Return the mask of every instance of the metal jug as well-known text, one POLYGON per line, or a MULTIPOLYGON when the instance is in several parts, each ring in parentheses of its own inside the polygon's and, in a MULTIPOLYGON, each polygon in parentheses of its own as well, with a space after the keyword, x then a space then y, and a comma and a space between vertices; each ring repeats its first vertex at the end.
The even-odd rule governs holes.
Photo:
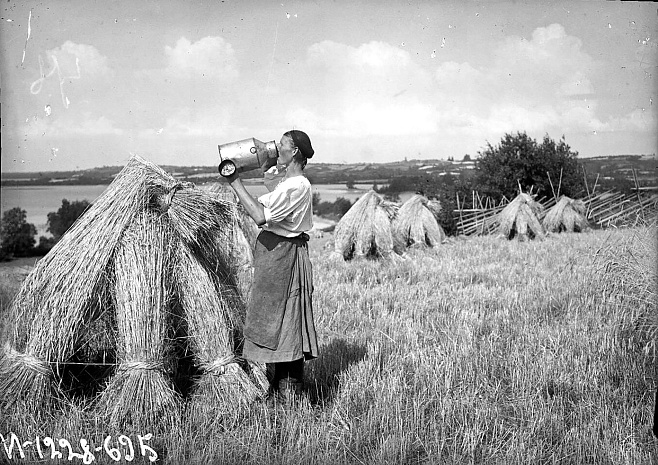
POLYGON ((265 142, 265 143, 253 138, 249 138, 243 140, 232 142, 226 144, 218 145, 220 160, 218 168, 220 174, 225 177, 229 177, 237 172, 239 173, 260 168, 266 169, 275 165, 279 154, 277 146, 275 141, 265 142))

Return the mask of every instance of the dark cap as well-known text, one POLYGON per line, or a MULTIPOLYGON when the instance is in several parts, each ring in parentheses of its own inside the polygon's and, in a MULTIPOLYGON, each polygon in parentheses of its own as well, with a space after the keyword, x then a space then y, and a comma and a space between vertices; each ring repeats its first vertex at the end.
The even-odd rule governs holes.
POLYGON ((314 155, 314 151, 312 147, 311 142, 308 136, 305 132, 297 130, 291 130, 284 134, 290 137, 293 141, 295 145, 300 151, 305 158, 310 158, 314 155))

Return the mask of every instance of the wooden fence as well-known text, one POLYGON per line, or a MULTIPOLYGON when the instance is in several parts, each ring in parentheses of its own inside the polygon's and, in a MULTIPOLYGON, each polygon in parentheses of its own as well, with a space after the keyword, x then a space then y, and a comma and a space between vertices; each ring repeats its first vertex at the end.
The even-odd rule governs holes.
MULTIPOLYGON (((592 193, 581 199, 586 206, 586 216, 590 224, 600 227, 643 224, 654 222, 658 219, 658 193, 647 194, 645 190, 638 189, 632 194, 624 194, 611 190, 596 194, 592 193)), ((483 202, 478 194, 473 192, 472 205, 477 205, 481 208, 463 208, 464 200, 457 197, 457 209, 453 212, 457 222, 457 233, 463 235, 479 235, 492 233, 497 223, 497 216, 509 202, 507 198, 495 205, 490 201, 483 202)), ((537 200, 543 207, 544 212, 539 218, 540 222, 546 213, 556 202, 555 197, 544 197, 537 200)))

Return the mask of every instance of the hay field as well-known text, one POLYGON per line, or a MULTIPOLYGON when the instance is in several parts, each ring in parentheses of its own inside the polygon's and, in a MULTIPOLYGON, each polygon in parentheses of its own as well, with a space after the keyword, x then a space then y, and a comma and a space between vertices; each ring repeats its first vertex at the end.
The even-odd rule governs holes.
MULTIPOLYGON (((24 441, 37 435, 100 444, 107 435, 154 433, 151 444, 165 464, 298 464, 439 464, 525 464, 529 463, 592 464, 621 464, 658 463, 658 443, 650 432, 658 374, 656 370, 655 229, 613 229, 547 236, 544 240, 519 243, 490 236, 451 240, 437 249, 410 251, 407 260, 335 262, 320 247, 332 237, 311 240, 315 282, 314 305, 322 357, 307 365, 308 396, 295 410, 284 410, 253 404, 250 415, 237 424, 224 425, 220 418, 201 418, 181 410, 177 423, 158 431, 114 431, 79 403, 33 426, 31 418, 0 418, 0 433, 14 432, 24 441)), ((4 310, 12 290, 4 283, 0 293, 4 310)), ((106 454, 96 453, 95 463, 115 463, 106 454)), ((7 457, 0 447, 0 462, 7 457)), ((116 443, 123 456, 125 447, 116 443)))

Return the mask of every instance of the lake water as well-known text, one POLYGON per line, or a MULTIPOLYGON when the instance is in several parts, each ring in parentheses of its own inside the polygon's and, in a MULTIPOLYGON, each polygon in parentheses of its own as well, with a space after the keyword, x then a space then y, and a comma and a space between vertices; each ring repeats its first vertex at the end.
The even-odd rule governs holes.
MULTIPOLYGON (((42 235, 51 235, 46 233, 48 213, 57 211, 61 206, 63 198, 69 201, 86 200, 93 203, 95 199, 103 193, 108 186, 104 185, 90 186, 71 186, 56 185, 48 186, 1 187, 0 215, 11 208, 18 207, 26 211, 28 223, 34 224, 37 229, 37 238, 42 235)), ((313 192, 319 194, 321 201, 333 202, 340 196, 353 202, 372 188, 372 184, 355 184, 355 189, 348 190, 345 184, 318 184, 313 186, 313 192)), ((244 184, 251 195, 258 196, 267 192, 266 188, 261 184, 250 182, 244 184)))

